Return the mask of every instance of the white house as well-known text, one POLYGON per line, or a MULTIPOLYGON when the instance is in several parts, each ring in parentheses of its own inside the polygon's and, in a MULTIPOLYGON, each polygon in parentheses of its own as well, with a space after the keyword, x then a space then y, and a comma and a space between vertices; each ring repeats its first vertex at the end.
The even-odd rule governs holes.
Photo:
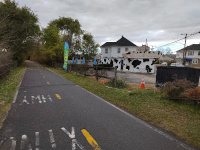
POLYGON ((148 50, 151 48, 147 47, 149 46, 143 45, 140 47, 137 46, 133 43, 129 41, 129 40, 122 36, 123 37, 116 42, 107 42, 101 46, 101 56, 100 63, 105 64, 111 64, 119 70, 126 71, 134 72, 147 73, 154 73, 154 62, 160 57, 161 53, 159 52, 153 52, 148 50))
POLYGON ((186 52, 185 49, 183 49, 176 51, 176 62, 182 64, 183 62, 183 54, 185 58, 185 65, 187 66, 196 67, 200 67, 200 44, 193 44, 187 47, 186 48, 186 52))
POLYGON ((123 55, 121 55, 125 52, 131 51, 135 51, 138 47, 133 43, 124 37, 122 36, 123 37, 116 42, 107 42, 101 46, 101 53, 104 59, 105 58, 123 58, 123 55))

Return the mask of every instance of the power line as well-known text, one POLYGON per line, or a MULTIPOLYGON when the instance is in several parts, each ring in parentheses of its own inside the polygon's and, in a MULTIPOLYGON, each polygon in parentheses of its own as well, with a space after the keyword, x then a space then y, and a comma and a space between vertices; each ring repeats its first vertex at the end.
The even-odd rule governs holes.
MULTIPOLYGON (((177 42, 182 40, 186 38, 184 37, 182 38, 169 43, 159 46, 155 46, 156 48, 163 47, 174 43, 178 43, 177 42)), ((194 32, 196 33, 190 34, 188 35, 187 33, 187 38, 195 35, 200 33, 200 31, 198 32, 194 32)), ((183 35, 182 33, 181 35, 183 35)), ((184 35, 186 35, 185 33, 184 35)))

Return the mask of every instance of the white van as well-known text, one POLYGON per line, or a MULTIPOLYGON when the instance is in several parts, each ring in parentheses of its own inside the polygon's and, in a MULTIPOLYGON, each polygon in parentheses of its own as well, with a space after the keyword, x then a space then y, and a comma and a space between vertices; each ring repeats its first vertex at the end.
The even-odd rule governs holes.
POLYGON ((184 65, 177 63, 171 63, 170 67, 171 66, 175 66, 180 67, 184 67, 184 65))

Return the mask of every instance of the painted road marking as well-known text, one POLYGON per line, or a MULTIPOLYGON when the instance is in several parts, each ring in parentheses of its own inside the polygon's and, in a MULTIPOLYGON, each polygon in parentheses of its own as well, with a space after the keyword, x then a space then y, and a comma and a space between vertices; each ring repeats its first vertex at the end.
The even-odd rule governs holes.
POLYGON ((35 140, 36 150, 39 150, 39 132, 35 132, 35 140))
POLYGON ((67 131, 63 126, 61 129, 62 130, 72 139, 75 138, 75 131, 74 127, 72 127, 71 132, 71 133, 67 131))
POLYGON ((58 99, 62 99, 61 98, 59 94, 55 94, 58 99))
POLYGON ((24 96, 24 100, 19 104, 22 105, 24 103, 29 104, 26 99, 26 96, 24 96))
POLYGON ((76 150, 76 144, 81 150, 85 150, 85 149, 76 139, 72 139, 72 150, 76 150))
POLYGON ((93 150, 101 150, 101 149, 97 143, 89 133, 86 129, 83 129, 81 130, 83 134, 87 140, 90 145, 95 149, 93 150))
POLYGON ((50 141, 52 146, 52 148, 56 148, 56 145, 54 137, 53 132, 52 130, 49 130, 50 141))
MULTIPOLYGON (((27 143, 28 143, 28 139, 27 135, 22 135, 22 138, 20 148, 22 150, 24 150, 27 143)), ((28 150, 32 150, 32 148, 30 144, 28 146, 28 150)))
MULTIPOLYGON (((17 146, 16 147, 17 143, 19 144, 20 150, 24 150, 25 149, 29 150, 33 150, 32 147, 33 146, 29 143, 35 143, 35 150, 40 150, 40 134, 39 132, 35 132, 35 142, 31 142, 27 136, 25 134, 21 136, 21 142, 16 142, 18 141, 13 137, 10 137, 11 143, 10 150, 15 150, 17 146)), ((67 136, 66 140, 67 138, 69 141, 69 137, 71 141, 71 149, 74 150, 80 149, 81 150, 85 150, 84 146, 76 139, 75 133, 75 129, 72 125, 71 130, 72 131, 68 131, 66 128, 62 127, 61 129, 67 136)), ((101 150, 97 143, 88 132, 84 129, 81 130, 83 134, 86 138, 90 145, 92 145, 93 149, 96 150, 101 150)), ((57 148, 57 145, 55 141, 53 130, 51 129, 52 130, 48 130, 50 141, 52 148, 55 149, 57 148)))
POLYGON ((39 95, 35 96, 29 96, 31 97, 31 101, 30 98, 28 101, 26 96, 25 95, 23 101, 18 105, 27 104, 35 104, 36 101, 39 101, 37 102, 41 104, 42 103, 46 103, 48 99, 51 103, 53 101, 50 95, 47 95, 46 97, 43 95, 39 95))
POLYGON ((50 95, 48 95, 50 101, 52 102, 52 97, 51 99, 50 95))
POLYGON ((15 150, 16 144, 16 140, 13 139, 13 137, 9 138, 13 141, 12 142, 10 150, 15 150))
POLYGON ((41 95, 43 102, 46 103, 46 97, 45 99, 44 95, 41 95))
POLYGON ((50 85, 50 82, 47 82, 48 85, 50 85))
POLYGON ((63 127, 60 129, 63 130, 72 140, 72 150, 76 150, 76 146, 78 146, 81 150, 85 150, 85 149, 77 140, 76 138, 75 140, 75 128, 73 127, 72 126, 71 133, 68 131, 63 127))
POLYGON ((34 100, 37 100, 38 98, 39 103, 42 103, 42 101, 40 97, 40 95, 36 96, 38 97, 32 96, 31 95, 32 100, 32 104, 34 104, 34 100))

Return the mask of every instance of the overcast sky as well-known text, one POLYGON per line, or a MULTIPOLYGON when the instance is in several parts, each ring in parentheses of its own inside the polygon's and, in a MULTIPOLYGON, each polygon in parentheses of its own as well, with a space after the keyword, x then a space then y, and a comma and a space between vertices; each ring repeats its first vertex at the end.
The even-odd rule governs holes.
MULTIPOLYGON (((96 41, 101 45, 108 41, 116 41, 121 38, 122 35, 137 45, 140 46, 145 43, 146 39, 148 40, 148 45, 155 47, 169 43, 179 39, 183 38, 185 33, 191 34, 200 31, 200 0, 14 0, 21 6, 28 6, 33 12, 37 14, 42 27, 46 27, 51 20, 59 18, 59 16, 70 17, 74 19, 78 19, 83 29, 88 31, 94 36, 96 41)), ((197 34, 188 38, 187 45, 200 43, 200 34, 197 34)), ((170 47, 174 51, 183 47, 184 39, 178 43, 165 46, 166 47, 170 47)))

